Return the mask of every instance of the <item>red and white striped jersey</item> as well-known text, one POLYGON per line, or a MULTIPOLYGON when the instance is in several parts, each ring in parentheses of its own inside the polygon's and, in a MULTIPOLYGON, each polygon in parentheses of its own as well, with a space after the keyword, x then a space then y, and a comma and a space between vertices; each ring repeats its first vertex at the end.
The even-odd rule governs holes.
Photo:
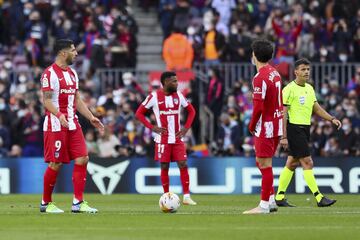
POLYGON ((281 83, 281 76, 272 66, 268 64, 260 68, 258 73, 254 76, 253 81, 253 99, 262 101, 263 105, 262 112, 259 120, 257 121, 255 131, 255 136, 265 138, 271 138, 281 136, 283 135, 283 131, 282 127, 283 123, 283 111, 281 83))
POLYGON ((175 92, 170 95, 165 95, 162 89, 155 91, 148 95, 142 104, 146 109, 152 108, 155 116, 158 127, 163 127, 167 128, 167 132, 161 135, 154 133, 155 135, 154 141, 157 143, 170 143, 168 144, 179 143, 183 140, 174 136, 180 129, 180 116, 182 108, 186 108, 189 104, 188 100, 186 99, 180 91, 175 92))
POLYGON ((59 109, 59 111, 65 115, 69 124, 69 129, 62 127, 58 118, 47 110, 43 126, 43 131, 47 131, 56 132, 64 130, 74 130, 80 127, 76 113, 76 104, 75 97, 76 93, 79 88, 79 81, 78 76, 75 70, 69 67, 66 70, 61 68, 54 63, 46 69, 43 73, 41 78, 42 90, 44 92, 49 91, 53 91, 52 102, 55 107, 59 109))

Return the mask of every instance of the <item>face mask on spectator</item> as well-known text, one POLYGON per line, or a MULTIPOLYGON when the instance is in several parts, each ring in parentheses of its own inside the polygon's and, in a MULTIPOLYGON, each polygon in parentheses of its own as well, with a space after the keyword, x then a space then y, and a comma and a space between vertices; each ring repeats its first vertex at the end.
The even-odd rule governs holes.
POLYGON ((22 83, 26 82, 26 76, 24 75, 20 75, 19 78, 19 82, 22 83))
POLYGON ((328 88, 322 88, 321 91, 322 96, 323 95, 327 95, 329 91, 328 88))
POLYGON ((241 90, 243 94, 244 93, 247 93, 249 91, 249 87, 247 86, 242 86, 241 90))
POLYGON ((328 52, 327 49, 323 48, 321 48, 320 51, 321 56, 327 56, 328 52))
POLYGON ((339 54, 339 58, 341 62, 346 62, 348 57, 347 54, 339 54))
POLYGON ((6 79, 7 77, 7 72, 5 70, 1 70, 3 71, 0 71, 0 79, 6 79))
POLYGON ((24 8, 23 13, 26 17, 27 16, 30 14, 31 10, 32 9, 26 8, 24 8))
POLYGON ((131 79, 124 79, 123 81, 125 86, 129 86, 131 83, 132 82, 131 79))
POLYGON ((25 110, 19 110, 17 113, 17 117, 19 118, 23 118, 21 117, 25 116, 25 110))
POLYGON ((348 124, 344 124, 342 127, 343 130, 346 131, 350 129, 350 125, 348 124))
POLYGON ((126 131, 129 132, 130 132, 134 131, 135 127, 133 123, 134 122, 128 122, 126 126, 126 131))
POLYGON ((336 99, 332 98, 329 100, 329 104, 332 106, 334 106, 336 103, 336 99))
POLYGON ((187 29, 187 34, 190 36, 194 35, 196 31, 195 32, 195 28, 193 26, 189 26, 187 29))
POLYGON ((238 30, 236 26, 232 26, 231 29, 231 34, 235 34, 234 35, 238 33, 238 30))
POLYGON ((348 117, 353 117, 355 114, 355 112, 350 110, 351 111, 347 111, 346 114, 348 117))

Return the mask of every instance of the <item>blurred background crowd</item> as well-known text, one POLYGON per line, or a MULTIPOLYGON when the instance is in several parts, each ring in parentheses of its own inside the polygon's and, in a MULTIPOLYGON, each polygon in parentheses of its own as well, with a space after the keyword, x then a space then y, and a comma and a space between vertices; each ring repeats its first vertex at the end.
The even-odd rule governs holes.
MULTIPOLYGON (((186 137, 189 153, 194 155, 235 156, 253 156, 253 140, 246 128, 252 114, 251 77, 238 79, 229 90, 225 90, 225 74, 217 66, 225 63, 249 63, 251 59, 251 41, 256 38, 264 37, 276 42, 276 51, 273 64, 277 66, 284 77, 284 85, 290 80, 288 69, 297 58, 305 57, 314 62, 337 62, 341 63, 360 62, 360 3, 356 0, 193 0, 145 0, 141 1, 111 0, 7 0, 0 0, 0 157, 41 156, 43 151, 42 126, 43 112, 39 79, 44 68, 53 62, 52 48, 55 38, 70 38, 75 42, 79 55, 74 66, 79 73, 82 96, 92 112, 105 123, 105 134, 101 137, 79 114, 90 155, 102 157, 135 156, 151 156, 153 152, 152 132, 141 125, 134 117, 135 110, 147 94, 149 88, 139 83, 136 71, 123 71, 120 87, 108 86, 99 91, 101 79, 94 73, 101 68, 120 68, 135 69, 137 65, 138 32, 139 27, 132 12, 132 6, 139 5, 146 12, 156 12, 163 35, 163 46, 162 55, 167 69, 179 70, 192 69, 194 62, 200 62, 211 68, 205 73, 208 84, 204 90, 205 97, 204 102, 199 102, 197 96, 200 90, 194 79, 188 96, 197 109, 207 106, 216 117, 214 125, 214 139, 207 140, 206 144, 198 147, 200 140, 198 135, 199 118, 196 119, 195 126, 186 137)), ((311 129, 313 156, 360 156, 360 64, 349 79, 342 79, 347 85, 342 85, 337 77, 324 79, 317 95, 318 100, 330 113, 343 121, 343 127, 338 131, 329 123, 314 117, 311 129)), ((154 82, 150 89, 160 88, 159 82, 154 82)), ((279 149, 277 155, 286 154, 279 149)), ((155 117, 149 115, 153 122, 155 117)))

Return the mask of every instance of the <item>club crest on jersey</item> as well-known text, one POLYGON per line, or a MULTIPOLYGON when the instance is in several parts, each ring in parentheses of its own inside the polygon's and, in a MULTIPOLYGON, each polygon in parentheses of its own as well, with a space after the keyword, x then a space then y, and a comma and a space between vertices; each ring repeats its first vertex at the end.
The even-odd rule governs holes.
POLYGON ((178 105, 179 101, 177 98, 173 98, 175 99, 173 100, 175 105, 178 105))
POLYGON ((305 103, 305 96, 300 96, 299 99, 299 103, 302 105, 306 104, 305 103))
POLYGON ((44 88, 49 87, 49 82, 47 76, 47 74, 44 74, 42 80, 42 87, 44 88))

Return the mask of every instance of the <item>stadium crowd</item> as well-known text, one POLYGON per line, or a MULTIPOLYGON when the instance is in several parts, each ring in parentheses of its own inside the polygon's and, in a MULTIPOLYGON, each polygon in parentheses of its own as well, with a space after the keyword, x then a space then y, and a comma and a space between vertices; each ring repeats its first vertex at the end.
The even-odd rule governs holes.
MULTIPOLYGON (((101 136, 89 127, 88 123, 79 115, 84 131, 90 155, 102 157, 141 156, 153 154, 152 132, 142 127, 134 117, 134 112, 146 94, 137 82, 133 72, 123 73, 121 87, 114 89, 110 87, 102 93, 98 91, 99 81, 95 74, 96 69, 101 67, 134 68, 136 64, 137 33, 138 27, 129 7, 122 0, 104 1, 73 0, 59 1, 0 1, 0 157, 43 156, 42 128, 43 110, 40 103, 40 73, 52 60, 51 47, 55 38, 69 38, 74 40, 80 54, 75 67, 80 73, 82 95, 91 110, 106 125, 105 134, 101 136), (34 69, 34 75, 28 71, 34 69)), ((250 42, 256 37, 267 37, 277 43, 277 50, 274 64, 282 63, 291 64, 297 57, 306 57, 316 62, 360 62, 360 7, 358 1, 330 1, 312 0, 306 1, 222 0, 159 0, 158 15, 165 39, 174 33, 183 35, 193 48, 193 60, 204 62, 210 66, 223 62, 250 62, 250 42)), ((344 127, 337 132, 330 123, 313 119, 312 134, 313 156, 360 156, 360 67, 351 79, 346 79, 348 83, 346 87, 339 86, 339 79, 331 78, 324 82, 317 100, 332 114, 343 121, 344 127)), ((253 140, 246 128, 252 111, 250 79, 239 79, 234 85, 231 92, 224 92, 223 74, 215 68, 209 74, 209 85, 206 91, 206 104, 220 120, 214 126, 215 140, 207 144, 211 155, 224 156, 234 155, 253 156, 253 140)), ((195 129, 187 137, 190 154, 198 141, 195 129)), ((193 100, 198 90, 195 83, 191 90, 193 100)), ((153 1, 142 1, 146 10, 153 1)), ((197 109, 203 104, 197 103, 197 109)), ((279 150, 278 155, 285 154, 279 150)), ((154 85, 152 90, 160 86, 154 85)))
MULTIPOLYGON (((159 17, 165 39, 172 41, 179 41, 179 35, 183 35, 193 47, 195 61, 202 61, 211 65, 223 62, 251 62, 251 51, 250 44, 253 39, 262 37, 270 39, 276 43, 275 63, 293 63, 294 59, 304 57, 317 62, 360 62, 360 5, 358 1, 352 0, 333 0, 327 1, 323 0, 291 1, 276 0, 272 1, 260 0, 196 0, 192 1, 186 0, 160 0, 159 17)), ((186 59, 190 56, 186 53, 186 44, 179 44, 180 49, 172 50, 173 58, 182 58, 186 59)), ((165 51, 164 56, 170 54, 165 51)))

